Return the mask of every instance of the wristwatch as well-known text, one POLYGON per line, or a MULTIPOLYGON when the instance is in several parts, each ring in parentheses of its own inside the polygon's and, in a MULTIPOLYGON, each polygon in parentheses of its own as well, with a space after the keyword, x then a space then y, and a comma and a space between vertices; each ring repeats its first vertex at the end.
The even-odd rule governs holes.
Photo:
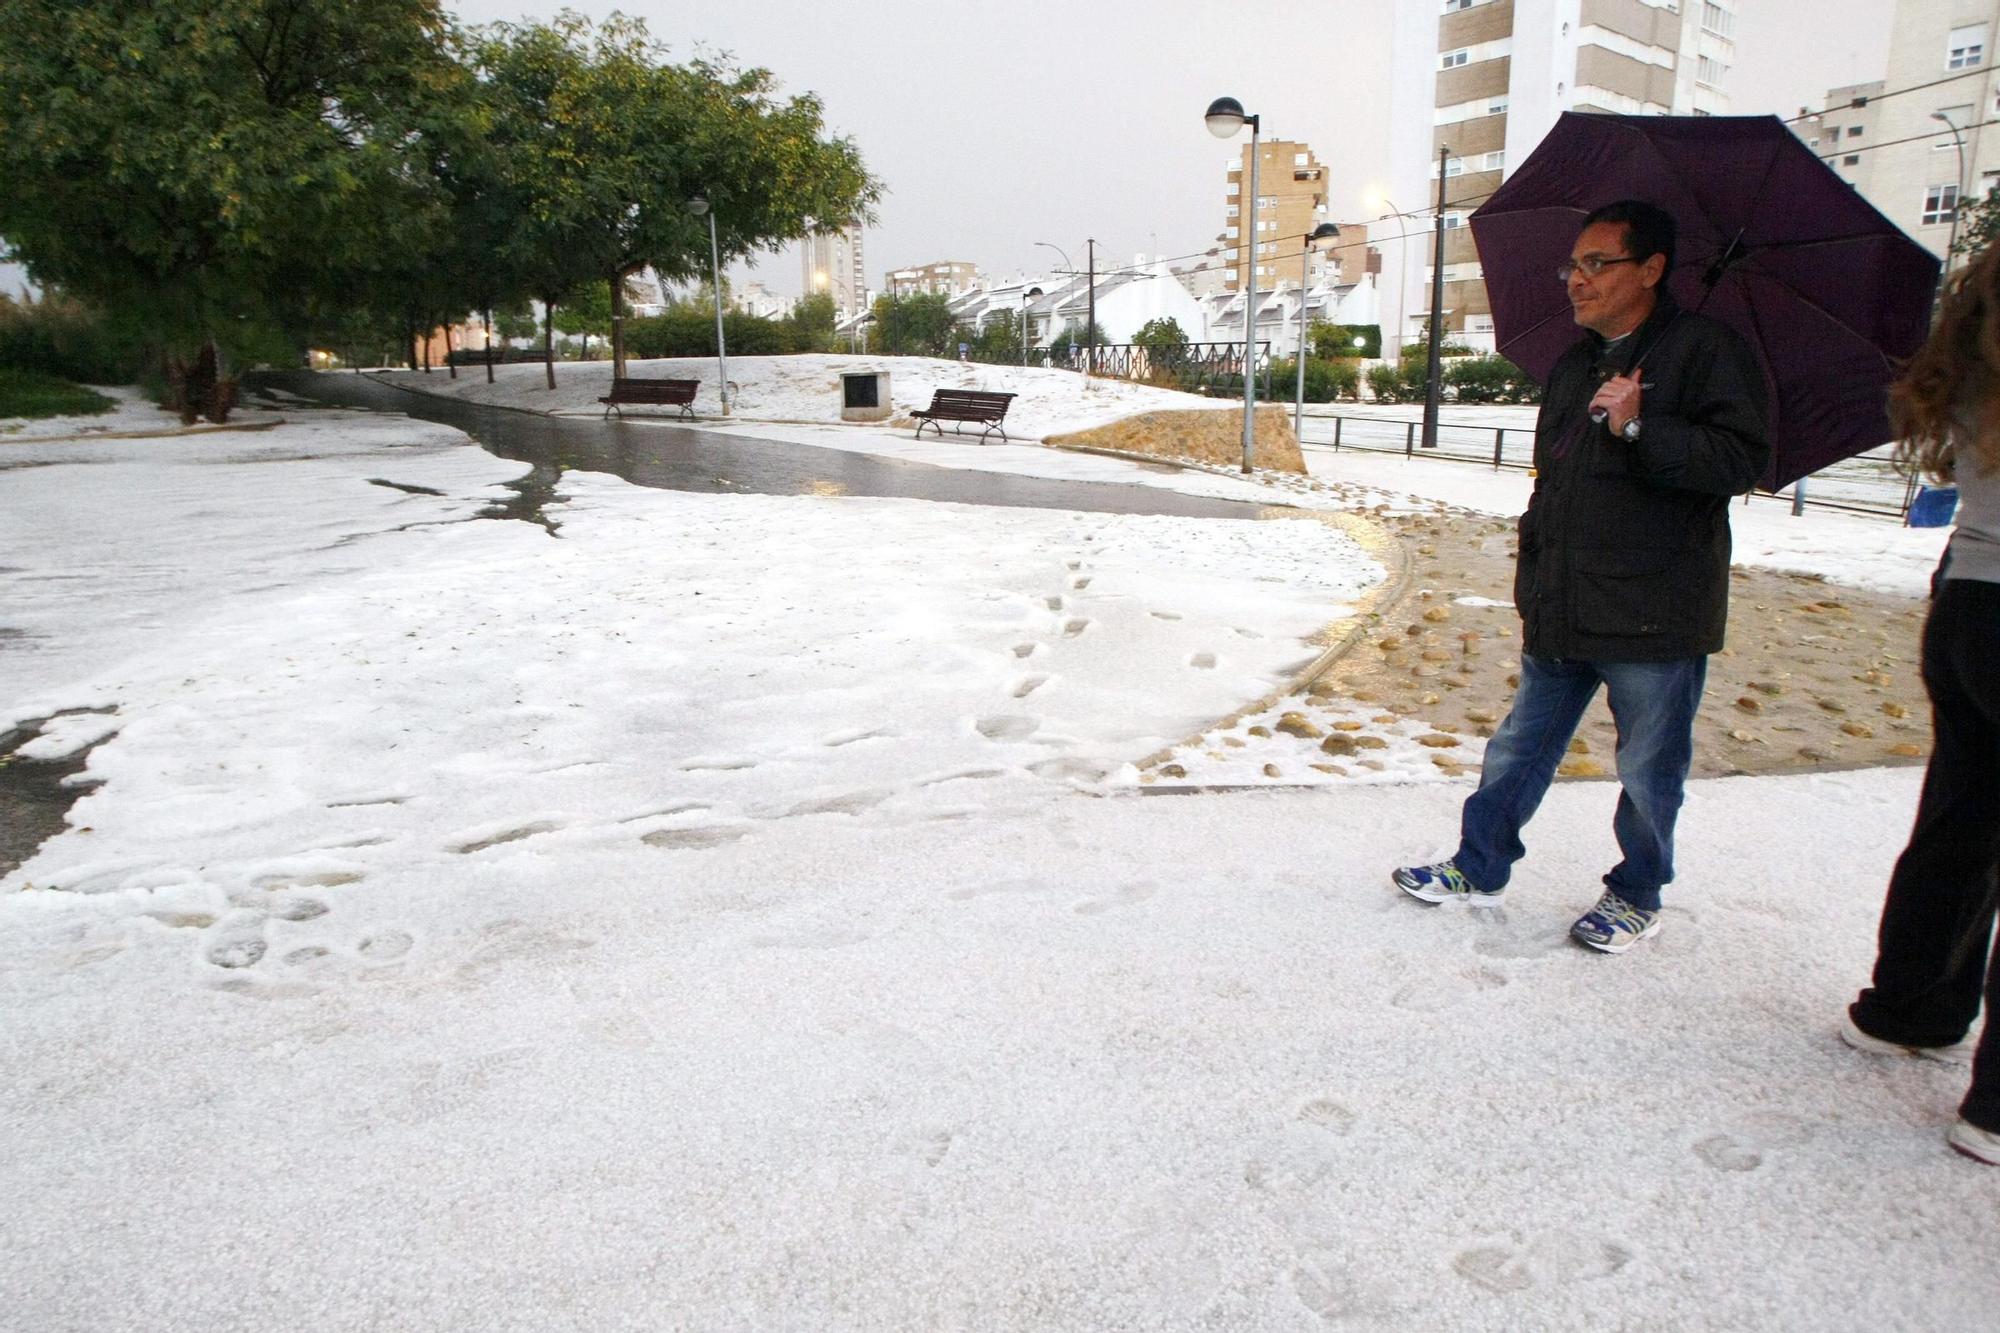
POLYGON ((1622 428, 1620 432, 1622 438, 1627 441, 1637 441, 1641 434, 1641 419, 1635 416, 1629 420, 1622 428))

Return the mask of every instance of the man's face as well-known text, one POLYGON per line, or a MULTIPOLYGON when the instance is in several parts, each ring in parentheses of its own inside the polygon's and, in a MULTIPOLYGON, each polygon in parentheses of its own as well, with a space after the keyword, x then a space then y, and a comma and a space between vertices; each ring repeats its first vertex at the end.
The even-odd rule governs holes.
POLYGON ((1583 229, 1572 248, 1571 259, 1576 266, 1566 282, 1576 324, 1608 338, 1620 337, 1636 328, 1651 312, 1656 301, 1656 289, 1665 266, 1665 256, 1654 255, 1641 264, 1632 262, 1625 223, 1597 222, 1583 229), (1592 277, 1584 265, 1603 261, 1623 261, 1607 263, 1592 277))

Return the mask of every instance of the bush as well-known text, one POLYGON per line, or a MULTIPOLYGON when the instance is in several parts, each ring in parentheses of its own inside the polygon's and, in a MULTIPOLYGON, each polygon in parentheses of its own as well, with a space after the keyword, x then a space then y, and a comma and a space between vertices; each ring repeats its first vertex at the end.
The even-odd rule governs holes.
POLYGON ((1337 324, 1317 320, 1311 327, 1310 334, 1313 355, 1318 358, 1340 360, 1351 358, 1376 359, 1381 356, 1381 331, 1379 325, 1337 324), (1356 337, 1361 340, 1359 346, 1355 344, 1356 337))
MULTIPOLYGON (((1305 364, 1304 387, 1304 401, 1314 403, 1328 403, 1341 400, 1358 401, 1360 376, 1358 364, 1351 360, 1335 360, 1308 358, 1305 364)), ((1290 399, 1297 392, 1298 372, 1296 358, 1273 362, 1271 378, 1272 394, 1278 400, 1290 399)))
POLYGON ((1444 389, 1458 403, 1532 403, 1540 401, 1540 388, 1526 373, 1506 359, 1495 356, 1482 356, 1456 361, 1442 369, 1444 389))
POLYGON ((1380 363, 1370 367, 1365 377, 1376 402, 1403 403, 1422 401, 1426 395, 1426 362, 1405 359, 1398 367, 1380 363))
POLYGON ((0 367, 0 419, 19 418, 39 418, 74 415, 93 415, 111 411, 116 405, 113 399, 42 371, 0 367))
MULTIPOLYGON (((626 320, 625 329, 626 356, 636 359, 675 357, 712 356, 716 354, 714 312, 681 305, 661 315, 626 320)), ((803 334, 797 325, 728 311, 723 322, 726 351, 731 355, 753 356, 793 354, 802 350, 803 334)))
POLYGON ((128 384, 135 380, 144 360, 137 340, 118 328, 97 311, 73 299, 53 293, 39 301, 17 302, 0 295, 0 367, 39 371, 58 378, 86 384, 128 384))

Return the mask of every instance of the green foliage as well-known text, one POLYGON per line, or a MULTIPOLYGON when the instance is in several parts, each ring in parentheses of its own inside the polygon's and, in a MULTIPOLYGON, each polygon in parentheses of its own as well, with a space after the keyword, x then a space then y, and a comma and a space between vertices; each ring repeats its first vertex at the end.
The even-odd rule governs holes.
POLYGON ((535 337, 540 329, 530 303, 523 301, 515 305, 494 309, 494 326, 496 337, 506 340, 523 340, 535 337))
POLYGON ((1049 344, 1050 351, 1058 357, 1066 356, 1074 349, 1080 351, 1091 346, 1103 347, 1110 342, 1101 328, 1093 324, 1088 327, 1071 321, 1049 344))
POLYGON ((2000 186, 1994 186, 1983 199, 1968 202, 1959 209, 1959 233, 1952 252, 1955 256, 1973 256, 1984 250, 2000 233, 2000 186))
POLYGON ((0 419, 102 414, 111 411, 116 405, 113 400, 92 390, 39 370, 0 367, 0 419))
POLYGON ((1540 387, 1521 369, 1505 359, 1495 356, 1483 356, 1457 360, 1442 368, 1445 395, 1458 403, 1534 403, 1540 401, 1540 387))
POLYGON ((1019 364, 1023 352, 1021 323, 1019 317, 1011 313, 990 319, 978 330, 963 329, 959 330, 959 340, 970 344, 968 355, 972 360, 993 364, 1006 363, 1019 364))
POLYGON ((1313 358, 1331 360, 1351 358, 1376 359, 1381 356, 1381 332, 1378 325, 1338 324, 1316 319, 1308 331, 1313 358))
POLYGON ((878 297, 873 309, 876 326, 873 338, 874 350, 891 355, 917 355, 956 358, 959 333, 950 309, 950 299, 942 293, 923 293, 909 297, 878 297))
MULTIPOLYGON (((1413 360, 1427 365, 1429 352, 1427 341, 1420 337, 1407 342, 1400 352, 1400 358, 1405 364, 1413 360)), ((1454 342, 1447 337, 1440 342, 1440 358, 1451 358, 1475 355, 1475 349, 1465 344, 1454 342)))
POLYGON ((1153 352, 1186 346, 1191 341, 1173 317, 1160 317, 1149 321, 1138 330, 1132 340, 1135 345, 1144 347, 1153 352))
MULTIPOLYGON (((1360 375, 1358 363, 1353 360, 1334 360, 1309 357, 1305 362, 1304 401, 1314 403, 1357 400, 1360 375)), ((1274 361, 1271 368, 1272 391, 1279 401, 1288 400, 1298 391, 1298 361, 1293 358, 1274 361)))
POLYGON ((829 293, 816 293, 802 298, 794 307, 784 322, 788 324, 799 351, 822 353, 835 351, 837 316, 835 302, 829 293))
MULTIPOLYGON (((641 359, 716 355, 715 326, 712 307, 705 311, 690 303, 674 305, 663 315, 626 320, 625 333, 627 356, 641 359)), ((787 320, 772 320, 733 311, 725 312, 724 335, 729 356, 787 355, 803 350, 798 329, 787 320)))
POLYGON ((1406 357, 1399 366, 1380 364, 1370 366, 1366 373, 1366 380, 1375 401, 1385 403, 1402 403, 1422 401, 1426 394, 1426 365, 1422 360, 1413 361, 1406 357))
POLYGON ((39 301, 16 302, 0 294, 0 367, 36 370, 84 384, 130 384, 140 369, 143 355, 135 339, 92 307, 59 293, 51 293, 39 301))

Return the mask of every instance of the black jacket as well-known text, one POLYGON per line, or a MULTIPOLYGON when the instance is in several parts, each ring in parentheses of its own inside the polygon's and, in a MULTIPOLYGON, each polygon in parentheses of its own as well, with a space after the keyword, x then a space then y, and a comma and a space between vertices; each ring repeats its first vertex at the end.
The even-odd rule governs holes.
POLYGON ((1635 333, 1607 355, 1603 338, 1589 333, 1558 361, 1550 378, 1535 432, 1536 486, 1521 521, 1515 599, 1524 623, 1524 651, 1537 657, 1608 661, 1655 661, 1707 655, 1724 646, 1730 561, 1729 498, 1750 489, 1767 466, 1766 395, 1761 369, 1746 343, 1732 330, 1710 318, 1681 312, 1663 292, 1657 309, 1635 333), (1603 380, 1642 359, 1641 439, 1629 443, 1588 419, 1588 403, 1603 380))

